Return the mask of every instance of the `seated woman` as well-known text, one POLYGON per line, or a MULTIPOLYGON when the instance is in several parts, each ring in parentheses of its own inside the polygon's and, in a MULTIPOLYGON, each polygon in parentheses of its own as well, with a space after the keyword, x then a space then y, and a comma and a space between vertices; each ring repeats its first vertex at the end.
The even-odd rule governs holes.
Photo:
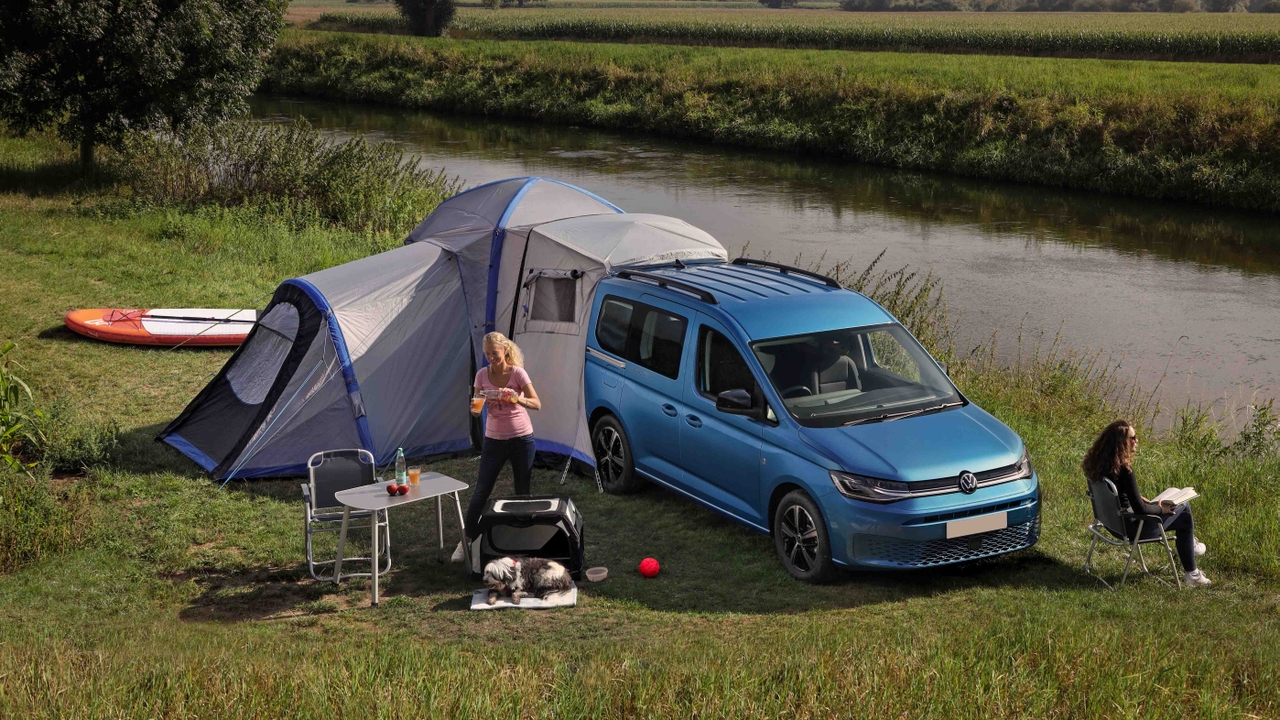
MULTIPOLYGON (((1104 478, 1112 480, 1116 487, 1123 510, 1141 514, 1155 515, 1161 518, 1162 528, 1150 523, 1143 527, 1143 538, 1153 538, 1167 530, 1175 530, 1177 551, 1185 571, 1184 583, 1190 587, 1207 586, 1212 583, 1196 565, 1196 557, 1205 554, 1205 545, 1194 538, 1194 523, 1189 504, 1174 505, 1166 500, 1157 506, 1140 494, 1131 465, 1137 446, 1137 435, 1132 425, 1125 420, 1117 420, 1106 427, 1095 441, 1085 457, 1082 466, 1089 482, 1100 482, 1104 478)), ((1133 532, 1138 523, 1137 519, 1129 518, 1129 531, 1133 532)))

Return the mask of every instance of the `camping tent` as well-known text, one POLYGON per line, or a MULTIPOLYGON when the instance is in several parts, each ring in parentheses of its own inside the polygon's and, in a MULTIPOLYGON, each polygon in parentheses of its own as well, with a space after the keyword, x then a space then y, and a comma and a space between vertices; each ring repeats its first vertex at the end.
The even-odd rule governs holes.
POLYGON ((726 260, 726 252, 714 238, 677 218, 627 213, 583 190, 543 178, 515 178, 474 188, 445 201, 410 234, 406 246, 281 283, 250 335, 215 378, 159 436, 220 479, 303 474, 308 456, 325 449, 361 447, 373 453, 379 464, 390 462, 400 446, 411 456, 463 450, 471 445, 467 401, 475 368, 483 366, 482 336, 495 328, 509 335, 525 350, 527 368, 545 404, 534 420, 536 447, 593 463, 584 415, 582 381, 587 326, 596 283, 615 268, 685 260, 726 260))

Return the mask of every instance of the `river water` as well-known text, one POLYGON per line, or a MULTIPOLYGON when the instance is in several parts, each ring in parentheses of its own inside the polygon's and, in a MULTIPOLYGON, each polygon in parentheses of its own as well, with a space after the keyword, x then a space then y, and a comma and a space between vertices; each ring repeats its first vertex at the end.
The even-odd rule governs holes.
POLYGON ((1100 352, 1118 365, 1121 376, 1155 389, 1166 407, 1191 401, 1233 409, 1280 393, 1280 217, 862 166, 851 163, 674 141, 652 136, 424 113, 387 107, 255 97, 254 116, 274 122, 301 115, 318 127, 341 134, 356 132, 399 143, 432 167, 443 167, 470 186, 511 176, 540 175, 582 186, 629 211, 665 214, 682 218, 716 236, 734 256, 746 245, 750 255, 783 262, 846 261, 859 269, 884 251, 884 267, 930 270, 943 280, 948 307, 963 349, 995 338, 1007 352, 1022 332, 1024 345, 1055 340, 1078 352, 1100 352))

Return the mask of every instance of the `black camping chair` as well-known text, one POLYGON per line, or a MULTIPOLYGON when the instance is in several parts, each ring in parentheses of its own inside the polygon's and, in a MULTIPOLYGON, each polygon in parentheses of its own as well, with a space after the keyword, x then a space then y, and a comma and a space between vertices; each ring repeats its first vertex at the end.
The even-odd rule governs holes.
MULTIPOLYGON (((332 571, 322 575, 323 566, 333 566, 335 560, 315 561, 313 553, 312 535, 325 532, 336 532, 340 530, 343 516, 343 506, 334 498, 338 492, 376 482, 375 459, 369 451, 362 449, 317 452, 308 459, 309 483, 301 485, 305 506, 305 542, 308 567, 311 576, 319 581, 337 581, 332 571)), ((351 510, 348 528, 372 528, 374 532, 382 532, 379 544, 385 551, 385 562, 380 569, 379 576, 385 575, 391 564, 389 526, 386 510, 377 512, 351 510), (369 520, 363 524, 351 524, 350 520, 369 520)), ((373 563, 369 557, 344 557, 343 563, 363 561, 373 563)), ((371 576, 373 572, 359 573, 343 572, 342 578, 371 576)))
POLYGON ((1136 553, 1143 571, 1163 584, 1170 585, 1165 580, 1149 571, 1142 553, 1142 545, 1152 543, 1163 543, 1168 556, 1176 587, 1181 588, 1181 579, 1171 546, 1160 516, 1122 511, 1117 489, 1111 480, 1105 477, 1098 482, 1087 481, 1087 491, 1091 499, 1095 520, 1086 528, 1093 536, 1084 567, 1086 573, 1096 578, 1109 588, 1114 590, 1124 586, 1136 553), (1129 553, 1121 580, 1115 589, 1102 578, 1091 569, 1091 559, 1099 540, 1114 547, 1129 547, 1129 553), (1143 537, 1144 528, 1159 527, 1159 533, 1143 537))

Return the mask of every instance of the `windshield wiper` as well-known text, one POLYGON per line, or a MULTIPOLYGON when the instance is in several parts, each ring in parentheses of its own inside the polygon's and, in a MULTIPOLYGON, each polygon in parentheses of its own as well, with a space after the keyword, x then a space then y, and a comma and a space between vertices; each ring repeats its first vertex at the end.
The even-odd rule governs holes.
POLYGON ((963 406, 963 402, 957 401, 955 402, 945 403, 920 409, 895 413, 886 413, 881 415, 853 420, 844 424, 845 427, 867 423, 891 420, 898 420, 916 416, 928 413, 937 412, 952 407, 963 406))

